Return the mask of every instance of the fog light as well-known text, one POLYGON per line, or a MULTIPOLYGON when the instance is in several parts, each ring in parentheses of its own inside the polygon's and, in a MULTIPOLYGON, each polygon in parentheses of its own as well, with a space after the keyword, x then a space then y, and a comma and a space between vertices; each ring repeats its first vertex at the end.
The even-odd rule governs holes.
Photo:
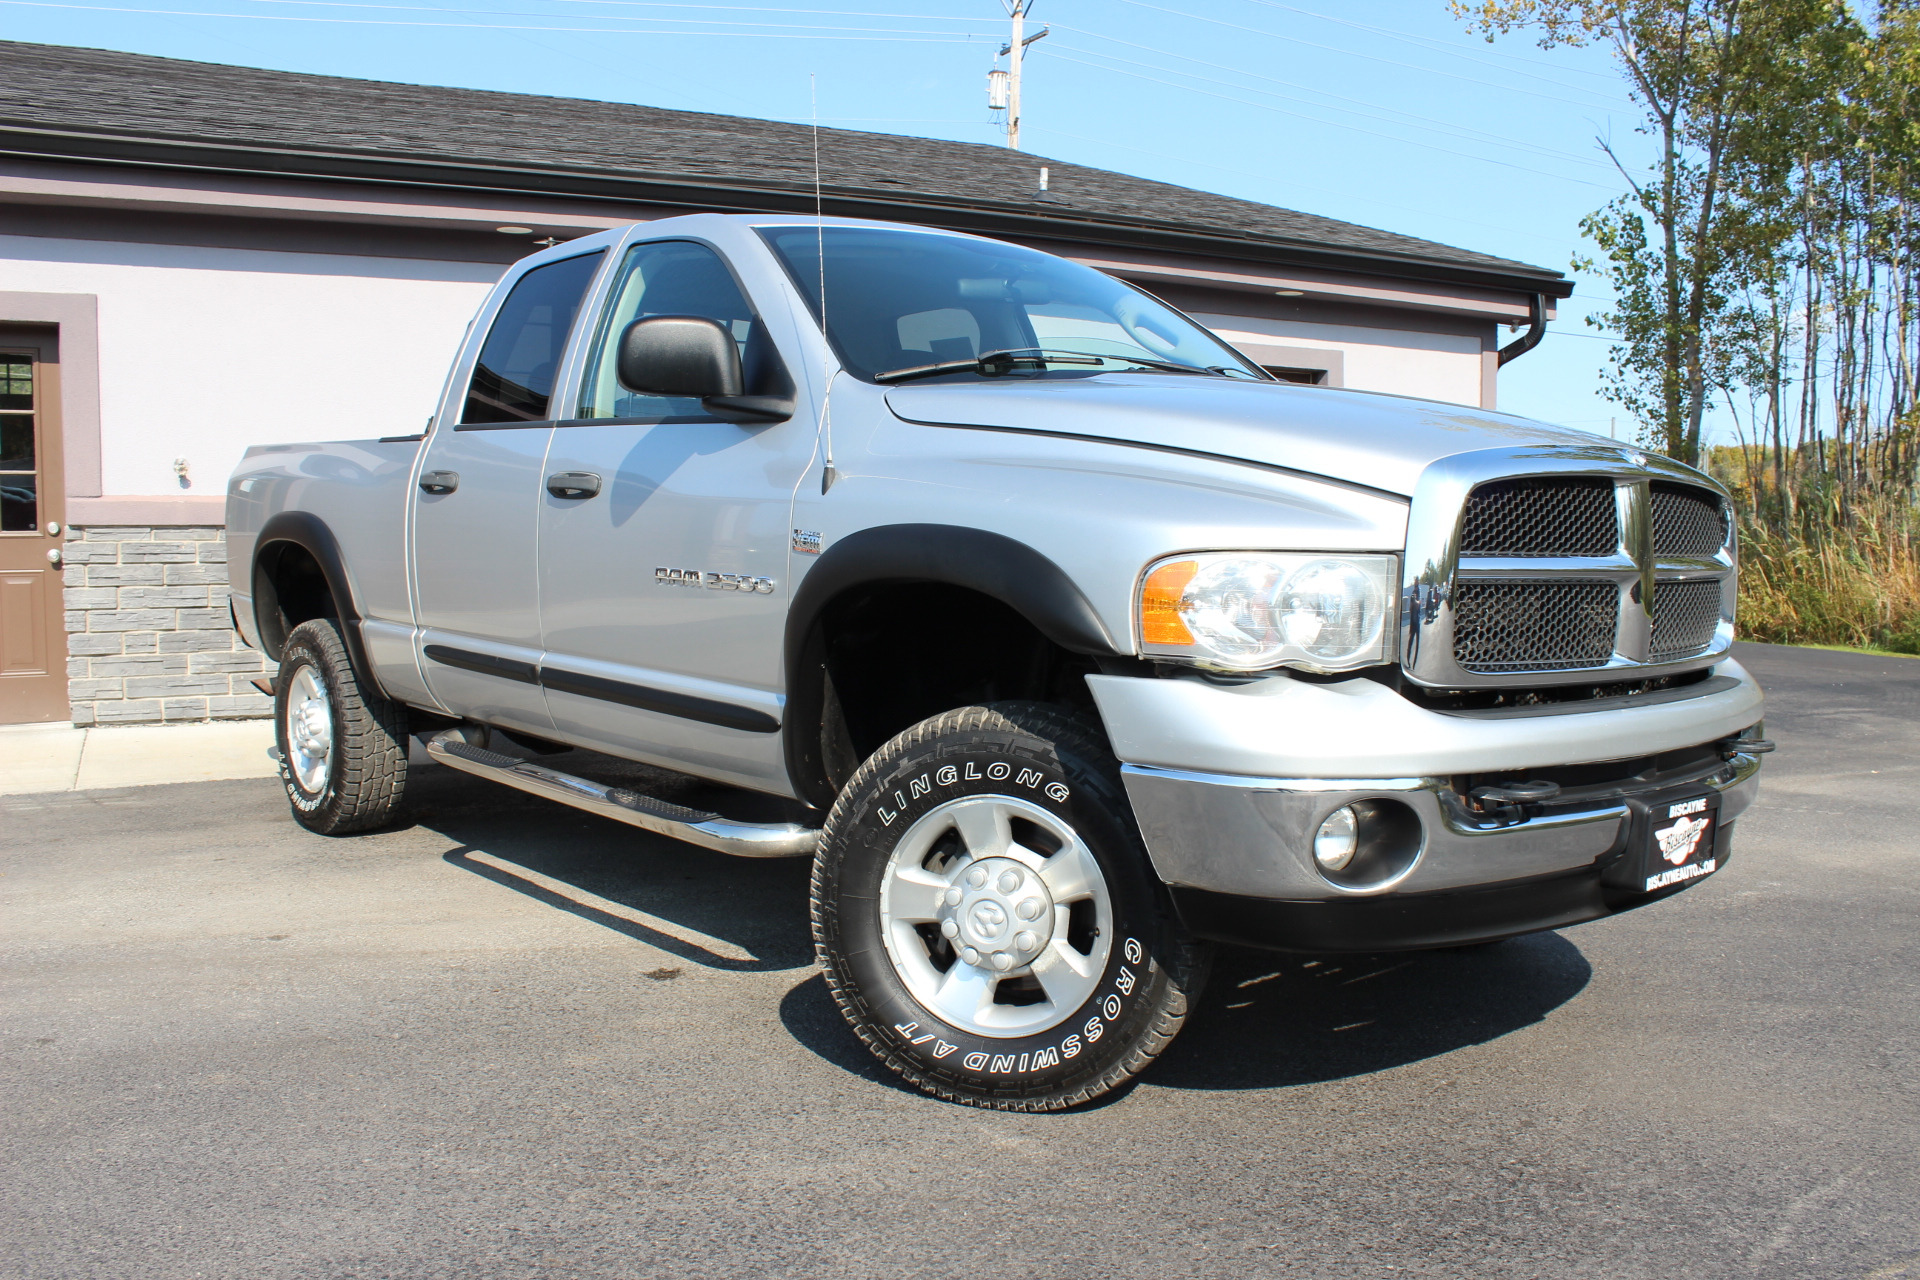
POLYGON ((1352 806, 1345 806, 1331 814, 1320 825, 1313 839, 1313 850, 1316 861, 1323 870, 1337 872, 1346 868, 1355 855, 1358 844, 1358 825, 1356 812, 1352 806))

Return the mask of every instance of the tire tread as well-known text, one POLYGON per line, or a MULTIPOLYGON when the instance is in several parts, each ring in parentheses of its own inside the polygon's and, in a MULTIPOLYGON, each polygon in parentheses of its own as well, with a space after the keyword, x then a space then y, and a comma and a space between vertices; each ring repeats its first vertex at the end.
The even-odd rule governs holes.
MULTIPOLYGON (((1172 981, 1170 998, 1128 1054, 1095 1076, 1064 1091, 1026 1095, 1011 1090, 999 1095, 961 1091, 893 1050, 878 1029, 864 1001, 830 961, 823 916, 832 909, 834 884, 825 859, 815 858, 810 884, 813 941, 833 1001, 866 1047, 894 1073, 930 1095, 949 1102, 1011 1112, 1054 1112, 1084 1105, 1128 1083, 1149 1068, 1179 1032, 1205 984, 1212 951, 1177 927, 1161 931, 1169 943, 1163 956, 1172 981)), ((950 734, 1003 734, 1045 738, 1088 765, 1113 762, 1105 737, 1074 712, 1048 703, 1004 702, 949 710, 906 729, 864 761, 842 789, 841 796, 853 794, 904 753, 950 734)), ((831 847, 841 826, 852 819, 846 805, 837 802, 830 810, 821 835, 821 847, 831 847)), ((1122 792, 1113 797, 1116 812, 1138 838, 1130 807, 1122 792)), ((1161 913, 1171 922, 1171 906, 1161 894, 1161 913)))
MULTIPOLYGON (((309 814, 296 810, 296 819, 319 834, 348 834, 380 827, 390 822, 403 800, 408 775, 407 708, 361 686, 351 662, 337 621, 328 617, 301 623, 288 638, 284 652, 303 644, 313 649, 335 699, 335 751, 341 754, 333 800, 309 814)), ((283 759, 283 776, 289 770, 283 759)))

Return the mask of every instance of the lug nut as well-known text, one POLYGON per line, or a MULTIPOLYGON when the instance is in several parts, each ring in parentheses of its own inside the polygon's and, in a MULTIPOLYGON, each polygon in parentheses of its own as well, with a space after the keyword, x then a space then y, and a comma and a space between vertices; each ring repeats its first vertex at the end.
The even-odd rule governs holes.
POLYGON ((1012 893, 1019 887, 1022 881, 1022 877, 1017 871, 1010 869, 1005 871, 998 877, 997 886, 1002 893, 1012 893))
POLYGON ((1014 937, 1014 946, 1021 952, 1033 951, 1037 948, 1038 940, 1035 934, 1029 931, 1021 931, 1014 937))
POLYGON ((1037 919, 1043 910, 1043 905, 1038 898, 1030 898, 1022 901, 1015 908, 1017 915, 1021 918, 1027 920, 1037 919))
POLYGON ((958 935, 959 929, 957 923, 951 919, 941 921, 940 930, 944 937, 951 939, 958 935))
POLYGON ((948 906, 958 905, 964 895, 957 886, 947 888, 942 896, 944 901, 948 906))
POLYGON ((1006 952, 994 952, 991 958, 992 965, 996 970, 1005 971, 1011 968, 1013 964, 1013 958, 1006 952))
POLYGON ((961 959, 970 965, 977 965, 980 960, 980 954, 976 948, 969 946, 963 949, 961 953, 961 959))
POLYGON ((966 877, 967 883, 971 886, 977 888, 984 886, 987 880, 987 873, 984 868, 976 867, 969 871, 966 877))

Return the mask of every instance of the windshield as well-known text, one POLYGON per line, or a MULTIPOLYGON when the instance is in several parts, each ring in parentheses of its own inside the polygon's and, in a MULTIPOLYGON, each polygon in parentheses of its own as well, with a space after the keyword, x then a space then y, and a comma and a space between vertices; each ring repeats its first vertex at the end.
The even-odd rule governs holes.
POLYGON ((1015 351, 1099 356, 1100 361, 1025 362, 1024 367, 1056 376, 1081 376, 1128 367, 1172 368, 1265 380, 1246 360, 1199 326, 1145 293, 1089 268, 1044 253, 998 242, 886 228, 810 227, 764 228, 761 233, 778 254, 817 317, 821 314, 821 247, 825 253, 826 334, 847 370, 866 380, 951 362, 964 363, 941 373, 960 378, 1007 371, 1007 364, 973 369, 963 365, 993 353, 1015 351))

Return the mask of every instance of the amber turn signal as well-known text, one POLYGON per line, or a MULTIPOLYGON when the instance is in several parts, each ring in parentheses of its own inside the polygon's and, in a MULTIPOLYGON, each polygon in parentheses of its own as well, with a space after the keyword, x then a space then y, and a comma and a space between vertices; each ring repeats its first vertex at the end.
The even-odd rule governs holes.
POLYGON ((1145 580, 1141 593, 1140 612, 1143 641, 1148 644, 1173 645, 1193 645, 1194 637, 1180 615, 1180 607, 1187 587, 1200 568, 1197 560, 1180 560, 1162 564, 1154 569, 1145 580))

